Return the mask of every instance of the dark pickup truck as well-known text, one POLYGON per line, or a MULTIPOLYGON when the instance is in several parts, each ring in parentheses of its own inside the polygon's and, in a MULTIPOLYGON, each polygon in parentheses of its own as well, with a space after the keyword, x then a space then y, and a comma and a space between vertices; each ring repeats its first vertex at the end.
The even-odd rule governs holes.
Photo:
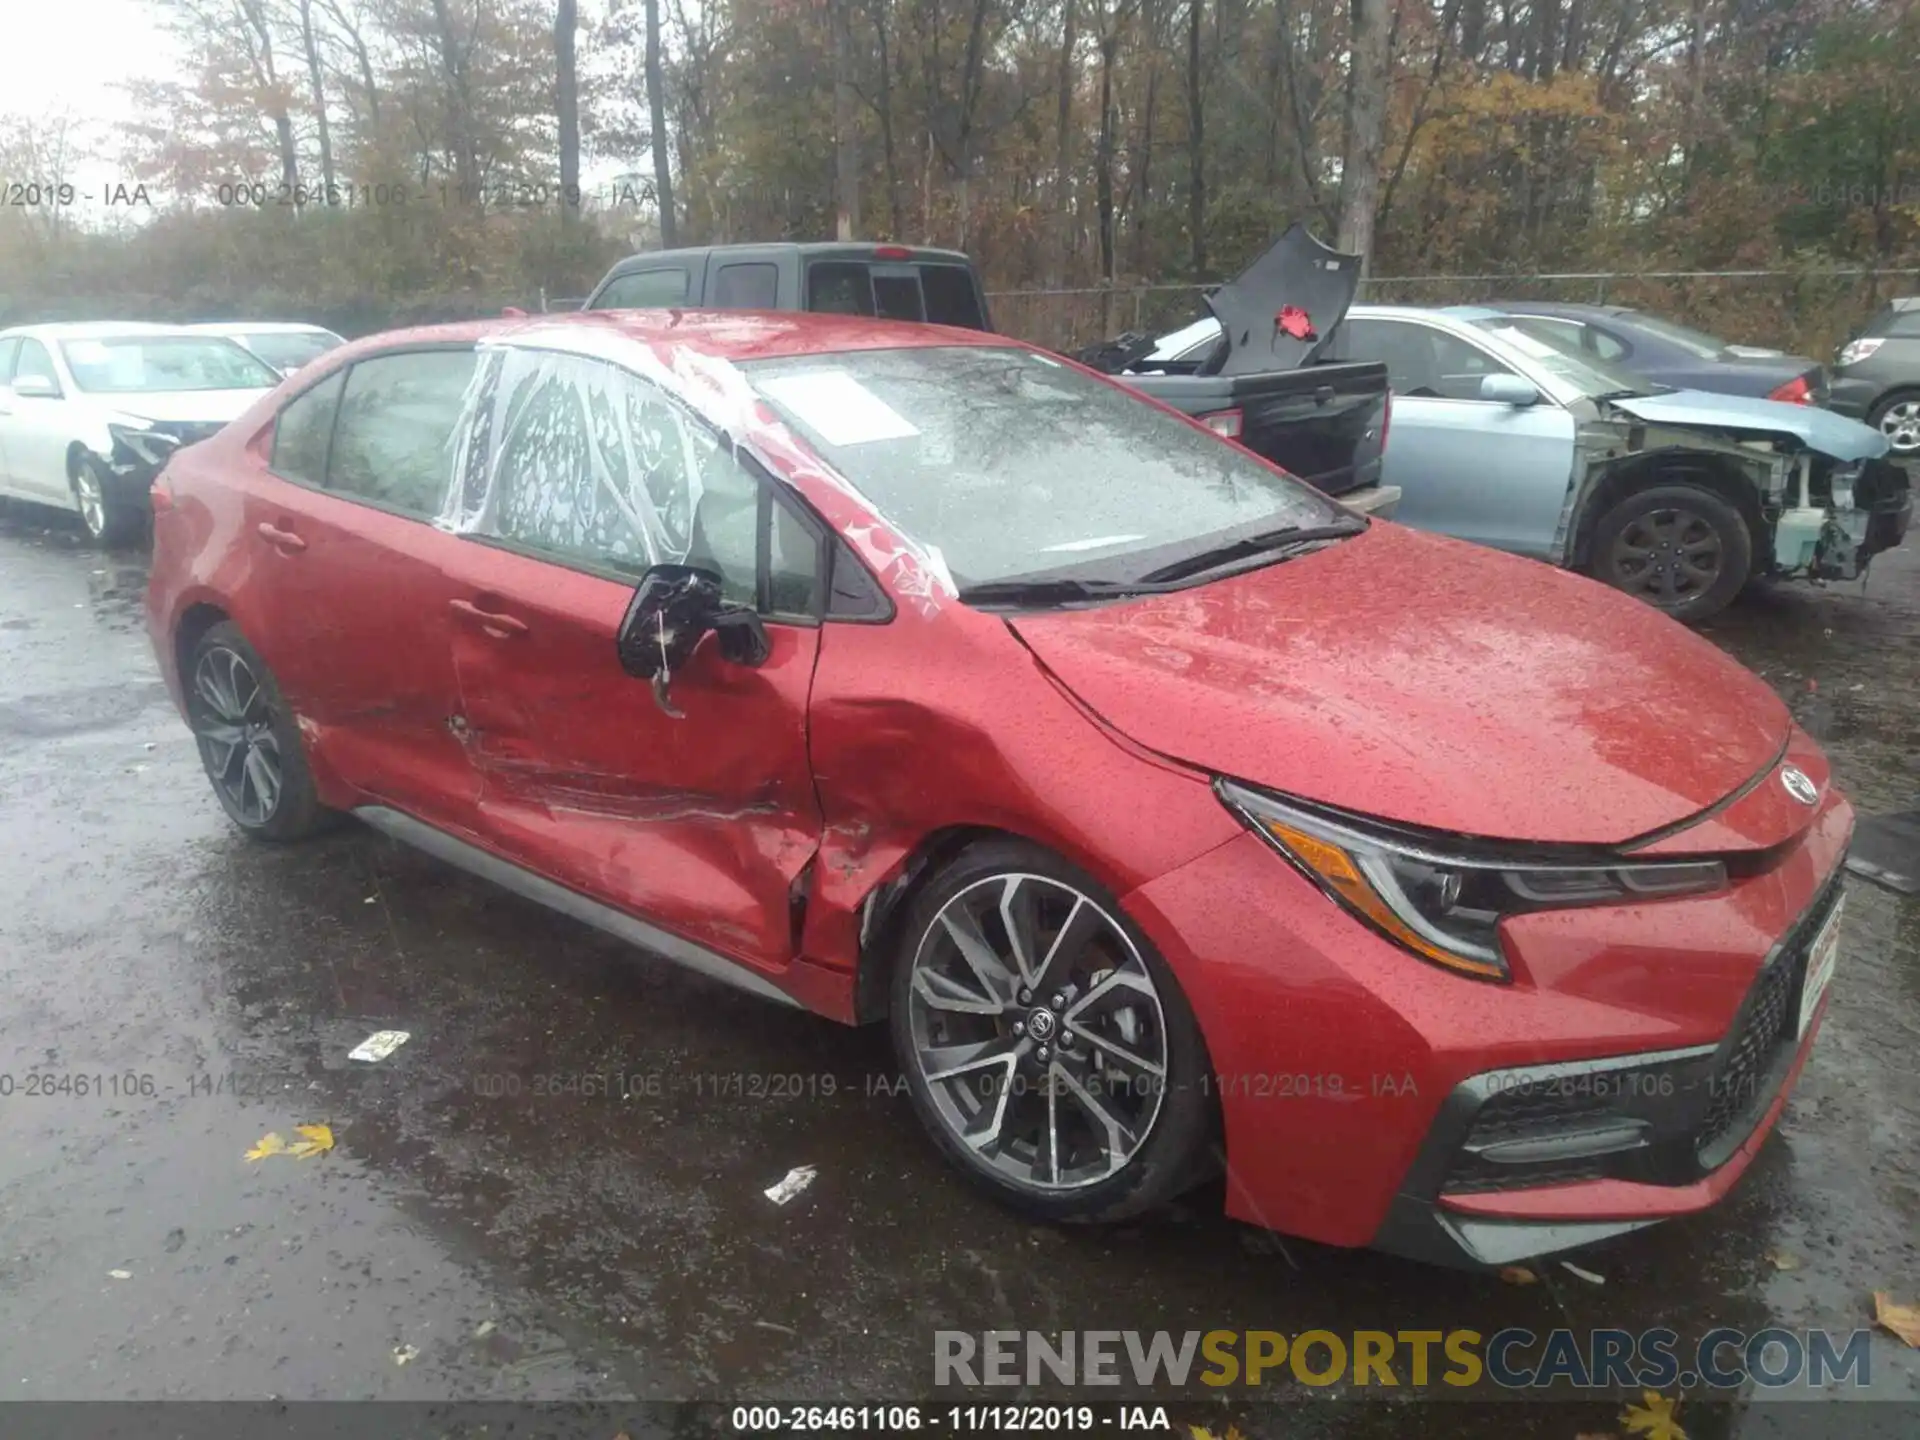
MULTIPOLYGON (((1358 260, 1325 248, 1297 225, 1242 275, 1209 296, 1206 303, 1220 325, 1210 346, 1158 359, 1153 342, 1131 336, 1072 356, 1198 420, 1353 507, 1390 515, 1399 493, 1378 483, 1388 425, 1389 392, 1385 366, 1375 362, 1320 362, 1320 350, 1357 290, 1358 260)), ((776 243, 687 248, 634 255, 617 263, 586 300, 585 309, 686 307, 708 309, 802 310, 941 324, 992 332, 985 292, 970 257, 956 251, 882 244, 776 243)))

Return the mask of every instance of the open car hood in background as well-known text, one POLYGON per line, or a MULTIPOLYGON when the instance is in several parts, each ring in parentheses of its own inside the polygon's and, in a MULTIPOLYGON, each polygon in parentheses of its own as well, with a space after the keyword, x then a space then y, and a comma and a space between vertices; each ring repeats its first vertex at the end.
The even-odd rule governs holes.
POLYGON ((1297 368, 1311 362, 1344 317, 1358 290, 1361 257, 1330 249, 1296 223, 1242 273, 1207 297, 1207 304, 1229 339, 1229 350, 1220 374, 1231 375, 1297 368))

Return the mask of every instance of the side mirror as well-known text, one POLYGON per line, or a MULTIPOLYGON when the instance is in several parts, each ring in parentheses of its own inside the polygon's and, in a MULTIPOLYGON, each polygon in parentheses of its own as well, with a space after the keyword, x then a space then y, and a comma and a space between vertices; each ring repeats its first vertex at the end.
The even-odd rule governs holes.
POLYGON ((1540 394, 1534 385, 1521 377, 1509 374, 1491 374, 1483 377, 1480 384, 1480 396, 1482 400, 1518 407, 1530 406, 1538 402, 1540 394))
POLYGON ((61 393, 57 383, 48 377, 40 375, 26 375, 14 379, 11 389, 17 398, 59 398, 61 393))
POLYGON ((723 599, 721 577, 710 570, 682 564, 658 564, 647 570, 636 588, 615 639, 621 668, 637 678, 648 680, 663 712, 678 719, 684 715, 669 699, 668 688, 673 675, 690 660, 707 632, 714 632, 723 657, 734 663, 757 667, 770 656, 770 643, 756 611, 723 599))

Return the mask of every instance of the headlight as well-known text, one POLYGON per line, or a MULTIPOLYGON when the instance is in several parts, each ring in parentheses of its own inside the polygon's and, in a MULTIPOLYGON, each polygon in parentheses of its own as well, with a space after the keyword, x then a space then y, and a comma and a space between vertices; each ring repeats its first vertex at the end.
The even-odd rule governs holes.
POLYGON ((1719 860, 1616 864, 1590 850, 1555 859, 1549 847, 1522 848, 1417 832, 1263 794, 1223 779, 1215 783, 1222 800, 1330 897, 1391 940, 1427 960, 1464 974, 1495 980, 1511 979, 1498 934, 1499 921, 1511 914, 1625 900, 1662 898, 1718 890, 1728 882, 1725 867, 1719 860))
POLYGON ((132 459, 156 467, 161 466, 180 445, 178 437, 137 424, 109 422, 108 429, 117 449, 126 452, 132 459))

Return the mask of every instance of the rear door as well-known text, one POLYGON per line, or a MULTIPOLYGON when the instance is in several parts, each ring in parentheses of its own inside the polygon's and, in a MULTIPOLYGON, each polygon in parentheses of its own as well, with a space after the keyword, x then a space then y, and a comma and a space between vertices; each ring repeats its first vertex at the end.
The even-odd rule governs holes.
POLYGON ((1549 556, 1572 473, 1575 427, 1572 415, 1544 394, 1534 405, 1518 406, 1478 399, 1480 380, 1489 375, 1516 373, 1498 357, 1434 325, 1381 317, 1350 317, 1344 324, 1343 353, 1347 358, 1385 362, 1392 391, 1391 437, 1385 452, 1380 483, 1403 490, 1396 521, 1524 554, 1549 556))
POLYGON ((807 704, 820 634, 819 527, 658 388, 599 360, 506 351, 494 376, 489 449, 469 466, 451 608, 453 656, 483 832, 490 845, 540 874, 748 964, 775 969, 792 959, 795 885, 817 847, 821 826, 807 751, 807 704), (654 560, 691 561, 719 572, 729 596, 764 613, 773 653, 757 668, 726 662, 710 637, 671 682, 672 716, 618 664, 615 637, 637 581, 654 560))
POLYGON ((276 420, 265 470, 249 491, 244 542, 252 548, 266 620, 255 640, 323 760, 351 785, 444 828, 472 830, 474 784, 453 719, 459 709, 451 654, 450 585, 441 563, 459 543, 432 525, 450 483, 450 445, 475 360, 471 345, 388 351, 335 371, 287 403, 276 420))

